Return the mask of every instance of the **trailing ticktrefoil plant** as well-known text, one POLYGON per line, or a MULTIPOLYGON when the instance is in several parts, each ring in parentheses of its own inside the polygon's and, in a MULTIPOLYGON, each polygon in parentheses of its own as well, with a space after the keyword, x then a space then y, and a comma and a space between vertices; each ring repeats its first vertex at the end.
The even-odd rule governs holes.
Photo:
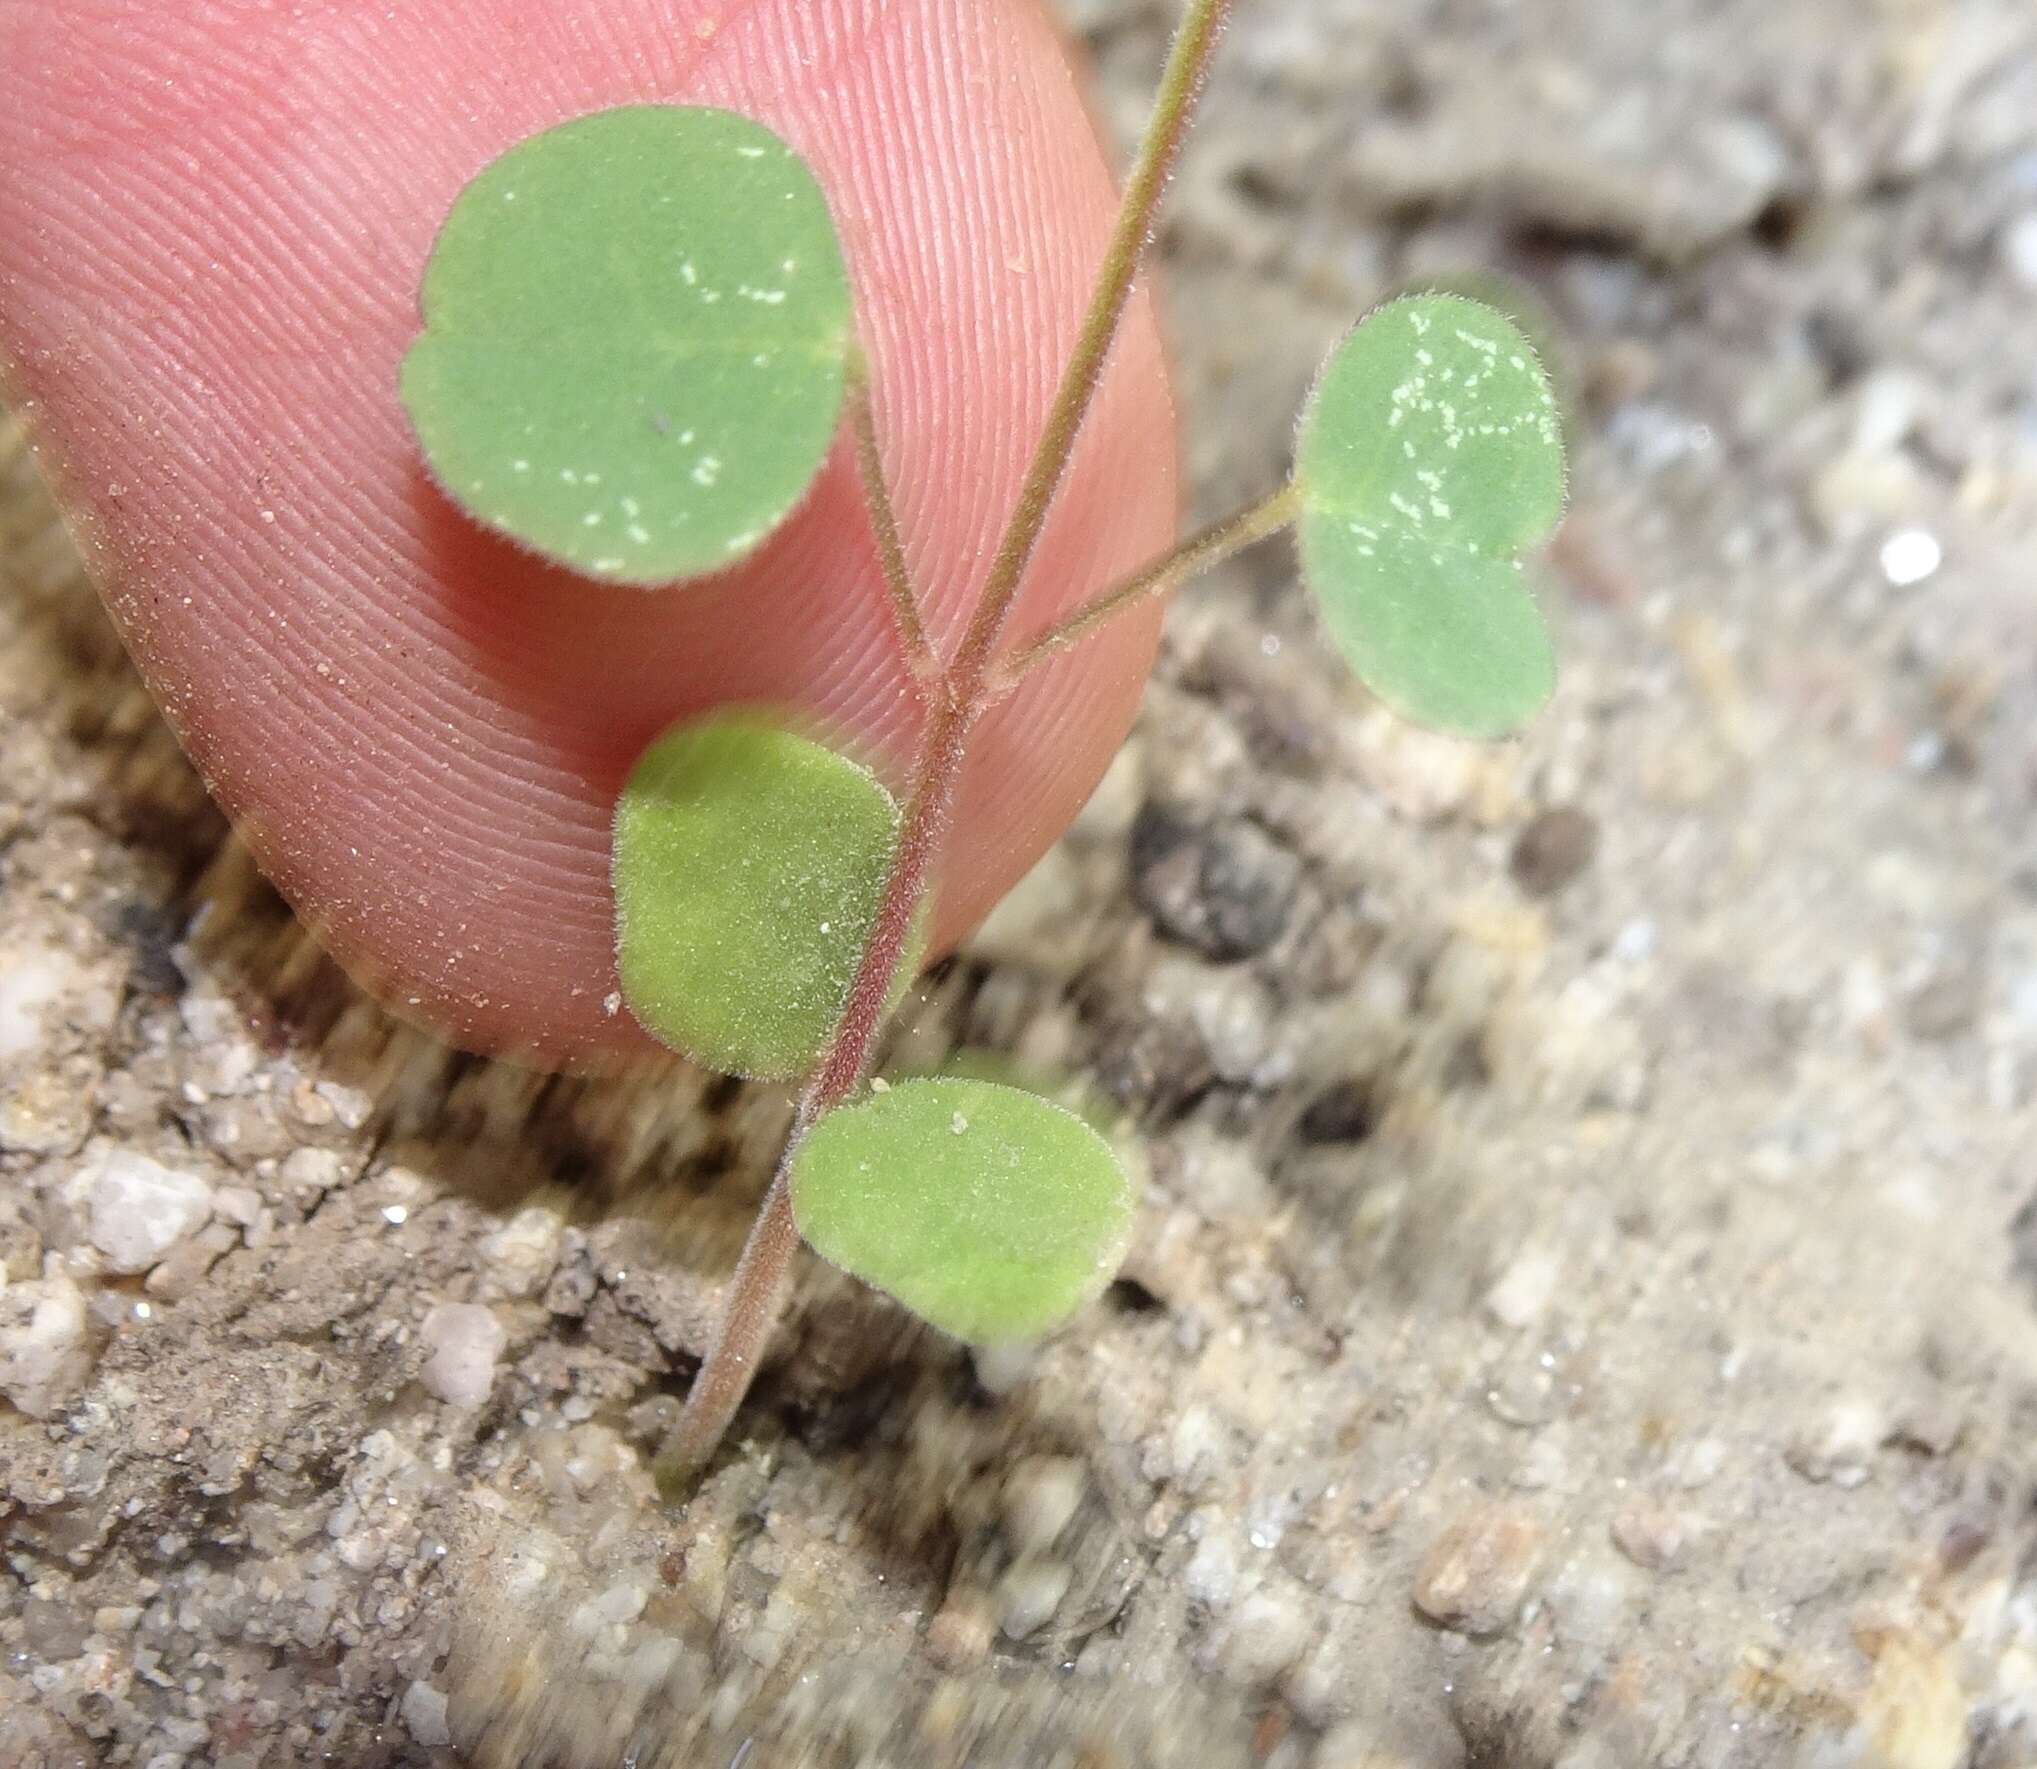
POLYGON ((677 725, 647 747, 619 796, 612 845, 620 980, 629 1011, 665 1044, 723 1073, 798 1081, 798 1110, 683 1414, 661 1459, 668 1474, 705 1463, 737 1412, 777 1317, 800 1240, 948 1332, 979 1344, 1029 1340, 1064 1322, 1112 1277, 1131 1231, 1133 1190, 1108 1140, 1078 1116, 1026 1090, 978 1078, 871 1079, 888 1013, 916 969, 964 764, 980 719, 1030 671, 1133 606, 1285 528, 1296 530, 1301 568, 1329 635, 1371 692, 1408 718, 1462 735, 1501 736, 1527 719, 1552 689, 1553 655, 1519 559, 1554 529, 1565 493, 1558 409, 1537 354, 1509 319, 1459 294, 1417 294, 1377 309, 1334 350, 1306 404, 1290 479, 1040 632, 1010 631, 1020 588, 1111 350, 1230 2, 1189 0, 1072 355, 959 644, 936 646, 902 546, 857 333, 854 291, 821 182, 803 159, 762 124, 719 109, 635 104, 581 117, 522 141, 478 173, 451 207, 422 279, 423 329, 403 363, 400 392, 437 483, 476 520, 594 580, 660 590, 744 560, 798 504, 847 421, 902 650, 926 706, 900 793, 788 714, 746 706, 677 725))

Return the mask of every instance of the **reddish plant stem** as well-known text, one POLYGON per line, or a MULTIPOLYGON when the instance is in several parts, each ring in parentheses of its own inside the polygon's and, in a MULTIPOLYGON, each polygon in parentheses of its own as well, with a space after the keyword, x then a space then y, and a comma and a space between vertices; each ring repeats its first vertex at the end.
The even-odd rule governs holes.
POLYGON ((867 358, 859 345, 852 355, 847 394, 858 468, 896 629, 909 671, 924 693, 938 684, 943 666, 921 617, 918 598, 904 550, 897 515, 884 474, 869 381, 867 358))
MULTIPOLYGON (((839 1020, 820 1065, 802 1092, 788 1140, 729 1285, 720 1320, 682 1414, 656 1460, 660 1479, 672 1481, 702 1468, 720 1444, 745 1395, 781 1309, 799 1237, 791 1206, 790 1175, 800 1144, 820 1117, 847 1099, 866 1077, 890 1006, 892 987, 948 834, 971 729, 984 708, 995 652, 1098 387, 1152 232, 1161 197, 1189 128, 1199 91, 1233 0, 1189 0, 1077 342, 961 646, 932 700, 880 905, 839 1020)), ((874 439, 862 458, 866 475, 874 465, 874 439)))
POLYGON ((1092 299, 1012 515, 950 673, 957 699, 971 705, 980 693, 1054 499, 1072 459, 1077 438, 1092 403, 1155 226, 1161 200, 1192 123, 1201 88, 1233 0, 1193 0, 1172 45, 1153 112, 1128 182, 1092 299))
POLYGON ((1291 482, 1263 498, 1195 533, 1170 552, 1100 593, 1032 639, 1003 654, 992 672, 985 692, 992 703, 1012 691, 1030 670, 1077 643, 1138 603, 1170 591, 1185 579, 1210 569, 1257 542, 1293 524, 1301 509, 1301 490, 1291 482))
POLYGON ((799 1242, 790 1199, 791 1164, 806 1135, 819 1118, 849 1097, 865 1077, 890 1004, 892 987, 949 826, 973 714, 944 697, 929 721, 880 904, 839 1022, 820 1066, 803 1090, 783 1152, 728 1288, 722 1315, 679 1421, 658 1456, 658 1475, 667 1481, 702 1467, 718 1447, 747 1391, 783 1303, 791 1262, 799 1242))

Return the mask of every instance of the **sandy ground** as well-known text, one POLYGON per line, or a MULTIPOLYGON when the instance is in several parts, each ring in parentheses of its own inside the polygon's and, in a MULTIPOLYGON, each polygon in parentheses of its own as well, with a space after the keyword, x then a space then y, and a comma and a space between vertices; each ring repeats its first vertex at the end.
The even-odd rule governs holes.
MULTIPOLYGON (((782 1096, 675 1076, 572 1085, 455 1057, 389 1022, 317 956, 237 851, 122 662, 12 430, 0 438, 0 1391, 0 1764, 882 1764, 1626 1769, 1636 1764, 2015 1769, 2037 1764, 2037 77, 2037 19, 2024 0, 1248 0, 1165 241, 1199 497, 1211 514, 1274 477, 1312 365, 1356 310, 1413 277, 1493 267, 1526 279, 1567 338, 1580 454, 1574 511, 1547 572, 1567 667, 1555 709, 1518 745, 1482 752, 1396 730, 1339 679, 1274 549, 1179 606, 1142 727, 1078 826, 914 1008, 899 1060, 934 1060, 964 1042, 1091 1082, 1139 1127, 1151 1172, 1136 1250, 1105 1304, 1028 1360, 981 1363, 815 1269, 736 1445, 683 1511, 660 1509, 641 1458, 682 1387, 787 1112, 782 1096)), ((1128 135, 1161 50, 1166 6, 1084 0, 1114 122, 1128 135)))

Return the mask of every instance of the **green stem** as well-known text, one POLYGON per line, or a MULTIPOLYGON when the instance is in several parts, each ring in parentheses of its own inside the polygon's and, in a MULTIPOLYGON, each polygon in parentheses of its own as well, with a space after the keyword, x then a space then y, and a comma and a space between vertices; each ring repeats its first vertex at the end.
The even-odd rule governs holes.
POLYGON ((1163 556, 1099 594, 1031 640, 1004 655, 992 674, 987 692, 994 701, 1011 691, 1028 672, 1054 655, 1077 644, 1095 630, 1147 598, 1164 593, 1293 524, 1300 512, 1301 493, 1291 481, 1253 504, 1205 527, 1163 556))
POLYGON ((1098 385, 1152 232, 1160 198, 1191 121, 1200 88, 1233 0, 1189 0, 1076 345, 961 647, 923 729, 900 831, 879 909, 826 1054, 804 1089, 787 1144, 729 1285, 720 1322, 677 1424, 656 1459, 660 1479, 673 1481, 703 1467, 721 1442, 747 1391, 781 1309, 798 1236, 791 1209, 788 1179, 799 1145, 819 1118, 849 1097, 869 1072, 899 965, 949 831, 971 730, 986 705, 989 666, 1098 385))

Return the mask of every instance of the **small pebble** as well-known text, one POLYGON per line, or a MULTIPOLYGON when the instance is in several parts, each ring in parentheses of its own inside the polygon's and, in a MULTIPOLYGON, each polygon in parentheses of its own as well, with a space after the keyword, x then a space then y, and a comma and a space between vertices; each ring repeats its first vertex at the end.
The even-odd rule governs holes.
POLYGON ((939 1666, 956 1673, 973 1669, 987 1658, 996 1631, 989 1598, 980 1590, 968 1587, 952 1591, 929 1625, 926 1639, 929 1654, 939 1666))
POLYGON ((1665 1570, 1677 1563, 1699 1533, 1697 1522, 1688 1512, 1643 1497, 1628 1504, 1614 1518, 1610 1528, 1616 1546, 1637 1565, 1652 1571, 1665 1570))
POLYGON ((224 1222, 212 1222, 194 1235, 178 1243, 146 1276, 145 1288, 150 1296, 165 1301, 180 1301, 194 1291, 216 1263, 237 1245, 240 1237, 237 1229, 224 1222))
POLYGON ((1439 824, 1461 814, 1476 792, 1485 762, 1478 747, 1467 740, 1426 731, 1405 724, 1380 708, 1359 722, 1350 739, 1350 757, 1363 782, 1401 818, 1421 824, 1439 824))
POLYGON ((1881 1411, 1864 1400, 1840 1402, 1790 1445, 1784 1455, 1789 1466, 1805 1479, 1851 1489, 1865 1483, 1870 1476, 1872 1461, 1888 1430, 1881 1411))
POLYGON ((1569 1478, 1569 1462, 1562 1445, 1552 1436, 1542 1435, 1530 1442, 1511 1478, 1511 1485, 1525 1491, 1540 1491, 1561 1488, 1569 1478))
POLYGON ((1227 1610, 1235 1599, 1242 1571, 1237 1541, 1226 1528, 1210 1528, 1200 1541, 1183 1572, 1183 1588, 1189 1597, 1219 1614, 1227 1610))
POLYGON ((103 1155, 94 1169, 79 1177, 89 1213, 89 1235, 112 1273, 133 1274, 149 1270, 177 1244, 203 1227, 213 1212, 212 1188, 204 1179, 123 1149, 103 1155))
POLYGON ((10 957, 0 969, 0 1060, 30 1054, 43 1044, 51 1021, 66 1003, 86 988, 90 974, 75 956, 56 948, 32 948, 10 957))
POLYGON ((1241 818, 1205 826, 1159 803, 1149 803, 1135 820, 1130 839, 1134 888, 1139 902, 1164 932, 1213 960, 1228 963, 1262 953, 1280 938, 1292 915, 1300 877, 1300 860, 1257 826, 1241 818))
POLYGON ((1146 978, 1141 1001, 1146 1012, 1156 1022, 1175 1027, 1190 1026, 1210 1068, 1219 1078, 1238 1084, 1271 1084, 1285 1064, 1276 1044, 1278 1013, 1273 996, 1255 974, 1231 966, 1211 964, 1179 952, 1158 955, 1146 978))
POLYGON ((1540 1365, 1516 1360, 1504 1367, 1493 1377, 1486 1393, 1486 1404, 1495 1416, 1512 1426, 1533 1427, 1546 1423, 1553 1415, 1558 1403, 1555 1373, 1540 1365))
POLYGON ((400 1704, 402 1718, 414 1741, 423 1748, 433 1750, 444 1749, 452 1743, 448 1720, 448 1703, 446 1694, 427 1683, 420 1681, 411 1683, 400 1704))
POLYGON ((1921 498, 1919 471, 1907 456, 1897 454, 1871 455, 1849 452, 1834 458, 1814 475, 1808 489, 1812 512, 1827 535, 1836 540, 1853 540, 1886 520, 1903 518, 1914 511, 1921 498))
POLYGON ((1295 1600, 1277 1591, 1261 1589, 1245 1597, 1232 1611, 1221 1649, 1223 1668, 1237 1681, 1248 1684, 1267 1683, 1278 1677, 1301 1656, 1310 1639, 1311 1618, 1295 1600))
POLYGON ((316 1091, 330 1107, 333 1115, 341 1127, 348 1130, 359 1130, 367 1121, 374 1103, 370 1095, 360 1088, 336 1081, 323 1080, 316 1083, 316 1091))
POLYGON ((1517 1330, 1528 1327, 1540 1318, 1554 1295, 1562 1274, 1561 1264, 1552 1250, 1537 1244, 1517 1253, 1488 1290, 1484 1299, 1487 1312, 1500 1324, 1517 1330))
POLYGON ((1632 1639, 1637 1605, 1644 1600, 1645 1582, 1632 1563, 1608 1549, 1579 1545, 1572 1549, 1538 1595, 1540 1613, 1547 1616, 1566 1648, 1587 1663, 1613 1651, 1616 1642, 1632 1639))
POLYGON ((990 1395, 1001 1398, 1010 1395, 1030 1378, 1038 1361, 1035 1347, 1027 1342, 1008 1345, 971 1347, 970 1356, 977 1383, 990 1395))
POLYGON ((1593 406, 1606 411, 1646 397, 1656 390, 1663 372, 1658 352, 1645 342, 1634 338, 1619 338, 1595 354, 1586 366, 1586 390, 1593 406))
POLYGON ((1065 1563, 1023 1558, 1012 1565, 998 1582, 996 1596, 1000 1629, 1010 1639, 1021 1640, 1046 1625, 1068 1591, 1073 1572, 1065 1563))
POLYGON ((1217 1415, 1205 1404, 1191 1403, 1180 1410, 1165 1440, 1165 1451, 1158 1457, 1148 1459, 1162 1464, 1155 1472, 1164 1477, 1169 1475, 1184 1491, 1194 1491, 1209 1483, 1230 1460, 1230 1437, 1217 1415))
POLYGON ((1083 1464, 1072 1457, 1033 1456, 1021 1461, 1007 1478, 1002 1495, 1002 1510, 1005 1533, 1015 1554, 1022 1556, 1041 1553, 1050 1548, 1072 1519, 1083 1495, 1087 1477, 1083 1464))
POLYGON ((1659 941, 1659 926, 1653 919, 1648 917, 1634 917, 1624 923, 1616 934, 1610 948, 1611 956, 1622 962, 1632 964, 1644 963, 1655 951, 1659 941))
POLYGON ((253 1227, 260 1219, 262 1208, 261 1194, 249 1186, 229 1186, 216 1189, 213 1199, 215 1213, 226 1221, 243 1228, 253 1227))
POLYGON ((1495 1507, 1462 1519, 1445 1530, 1428 1551, 1418 1571, 1413 1594, 1417 1607, 1437 1624, 1473 1635, 1493 1635, 1506 1629, 1520 1609, 1540 1559, 1543 1543, 1541 1527, 1523 1512, 1495 1507))
POLYGON ((478 1304, 438 1304, 427 1313, 420 1328, 420 1338, 429 1354, 419 1376, 427 1391, 447 1404, 463 1408, 477 1406, 486 1400, 492 1388, 498 1359, 506 1342, 506 1332, 491 1310, 478 1304))
POLYGON ((308 1204, 312 1198, 340 1187, 347 1177, 345 1163, 334 1149, 296 1148, 282 1160, 278 1176, 291 1191, 307 1195, 300 1201, 308 1204))
POLYGON ((490 1278, 505 1295, 521 1298, 537 1295, 545 1288, 557 1266, 564 1239, 564 1224, 558 1212, 540 1204, 524 1207, 484 1238, 481 1247, 490 1278))
POLYGON ((1598 846, 1598 823, 1589 814, 1574 807, 1560 806, 1542 810, 1524 827, 1516 841, 1510 859, 1510 869, 1517 884, 1530 896, 1550 896, 1568 886, 1588 868, 1598 846))
POLYGON ((0 1393, 31 1418, 47 1418, 80 1389, 92 1370, 85 1296, 64 1270, 60 1255, 48 1255, 42 1279, 8 1284, 0 1281, 0 1393))
POLYGON ((577 1605, 568 1618, 568 1630, 582 1637, 591 1637, 608 1629, 629 1625, 641 1615, 649 1599, 650 1587, 646 1580, 625 1578, 577 1605))

